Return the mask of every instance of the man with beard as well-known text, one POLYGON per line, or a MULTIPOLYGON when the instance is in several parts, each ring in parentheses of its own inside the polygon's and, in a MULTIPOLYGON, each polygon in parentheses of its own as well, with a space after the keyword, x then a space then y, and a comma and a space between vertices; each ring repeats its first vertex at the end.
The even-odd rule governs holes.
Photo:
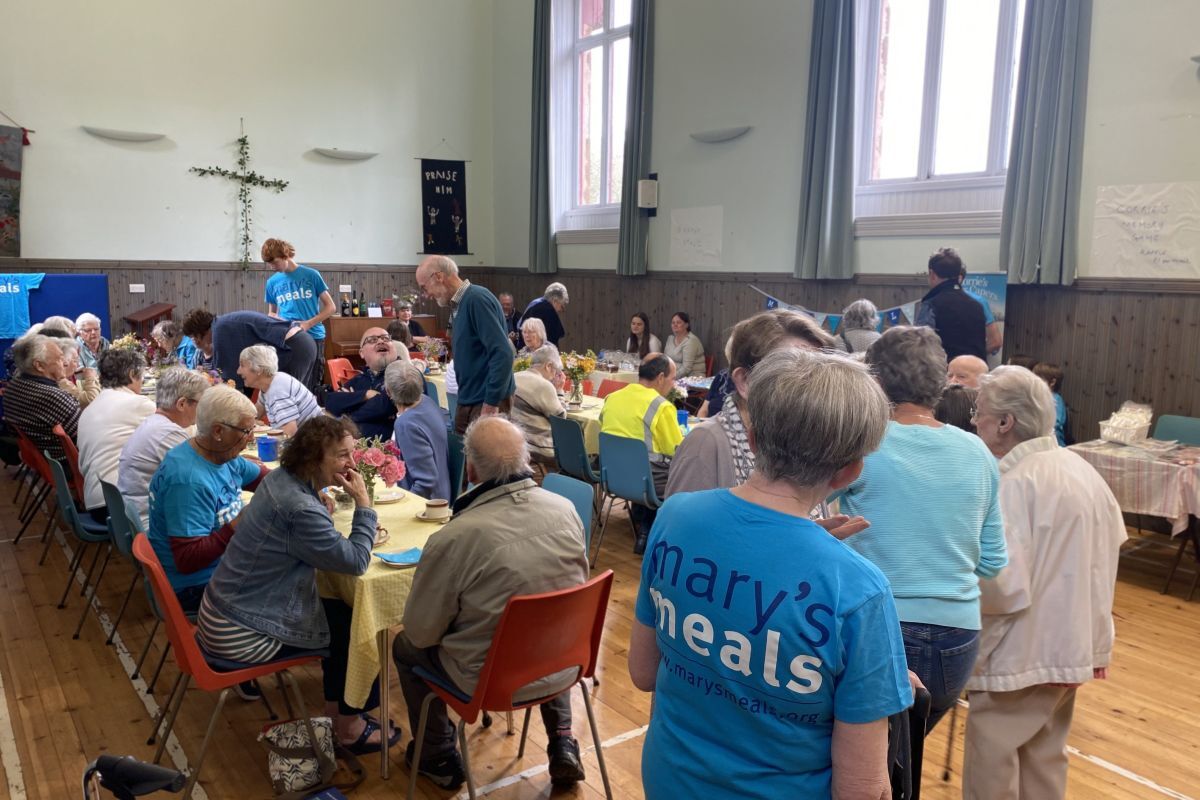
MULTIPOLYGON (((400 357, 395 343, 385 329, 374 327, 368 329, 362 334, 359 353, 366 366, 361 374, 344 383, 340 391, 327 393, 325 397, 325 409, 334 416, 345 416, 355 422, 363 436, 391 439, 397 411, 384 389, 384 374, 388 366, 400 357)), ((408 352, 403 350, 403 359, 408 360, 408 352)))

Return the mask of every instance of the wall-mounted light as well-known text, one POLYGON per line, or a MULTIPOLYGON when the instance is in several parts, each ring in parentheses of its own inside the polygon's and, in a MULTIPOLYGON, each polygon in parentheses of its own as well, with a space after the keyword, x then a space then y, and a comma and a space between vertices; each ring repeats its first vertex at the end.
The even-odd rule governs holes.
POLYGON ((314 147, 313 151, 321 155, 332 159, 352 161, 360 161, 369 159, 375 157, 379 153, 362 151, 344 150, 337 148, 314 147))
POLYGON ((96 127, 92 126, 82 125, 81 128, 88 133, 99 138, 129 142, 149 142, 164 138, 166 134, 96 127))
POLYGON ((733 140, 742 136, 752 129, 753 126, 739 126, 727 128, 696 132, 689 134, 694 140, 705 143, 719 143, 733 140))

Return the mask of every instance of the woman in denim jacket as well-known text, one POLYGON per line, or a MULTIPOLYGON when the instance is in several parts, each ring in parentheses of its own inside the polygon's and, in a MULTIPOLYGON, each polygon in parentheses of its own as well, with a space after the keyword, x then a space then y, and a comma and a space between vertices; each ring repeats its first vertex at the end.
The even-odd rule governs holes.
MULTIPOLYGON (((249 505, 243 510, 236 532, 209 583, 201 605, 198 623, 201 645, 212 655, 234 661, 258 664, 314 649, 329 648, 330 655, 323 660, 325 713, 334 719, 339 740, 356 754, 379 751, 380 723, 360 709, 347 706, 343 700, 351 614, 348 606, 337 600, 319 598, 316 582, 316 569, 361 576, 368 568, 378 523, 362 476, 353 468, 352 453, 357 430, 349 420, 317 417, 304 422, 283 452, 279 468, 263 479, 249 505), (351 531, 347 539, 336 528, 319 491, 334 484, 344 490, 356 501, 351 531)), ((365 707, 369 709, 379 704, 377 683, 365 707)), ((392 744, 399 740, 399 731, 390 725, 392 744)))

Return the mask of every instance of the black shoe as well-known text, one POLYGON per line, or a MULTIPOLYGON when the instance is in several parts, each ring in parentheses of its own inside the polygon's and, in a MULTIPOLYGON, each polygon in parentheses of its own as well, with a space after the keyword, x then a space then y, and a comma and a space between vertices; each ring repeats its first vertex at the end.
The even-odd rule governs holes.
POLYGON ((635 544, 632 552, 637 555, 643 555, 646 549, 648 536, 645 534, 637 534, 635 540, 635 544))
POLYGON ((585 780, 585 772, 581 761, 578 741, 572 736, 553 736, 548 746, 549 764, 549 772, 553 786, 570 786, 585 780))
MULTIPOLYGON (((461 759, 458 751, 454 750, 434 761, 423 760, 417 772, 428 779, 440 788, 447 790, 456 790, 462 786, 466 779, 461 759)), ((412 770, 412 761, 415 748, 415 740, 406 747, 405 760, 407 767, 412 770)))

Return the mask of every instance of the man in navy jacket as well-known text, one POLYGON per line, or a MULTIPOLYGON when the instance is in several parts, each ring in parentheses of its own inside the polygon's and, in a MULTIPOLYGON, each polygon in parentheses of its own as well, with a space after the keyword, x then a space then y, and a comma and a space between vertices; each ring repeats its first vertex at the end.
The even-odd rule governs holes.
POLYGON ((361 374, 345 382, 339 391, 326 393, 324 406, 333 415, 347 417, 355 422, 364 437, 380 437, 386 440, 391 438, 396 415, 395 408, 384 389, 384 374, 388 366, 399 358, 395 344, 384 328, 372 327, 362 333, 359 353, 366 367, 361 374))

